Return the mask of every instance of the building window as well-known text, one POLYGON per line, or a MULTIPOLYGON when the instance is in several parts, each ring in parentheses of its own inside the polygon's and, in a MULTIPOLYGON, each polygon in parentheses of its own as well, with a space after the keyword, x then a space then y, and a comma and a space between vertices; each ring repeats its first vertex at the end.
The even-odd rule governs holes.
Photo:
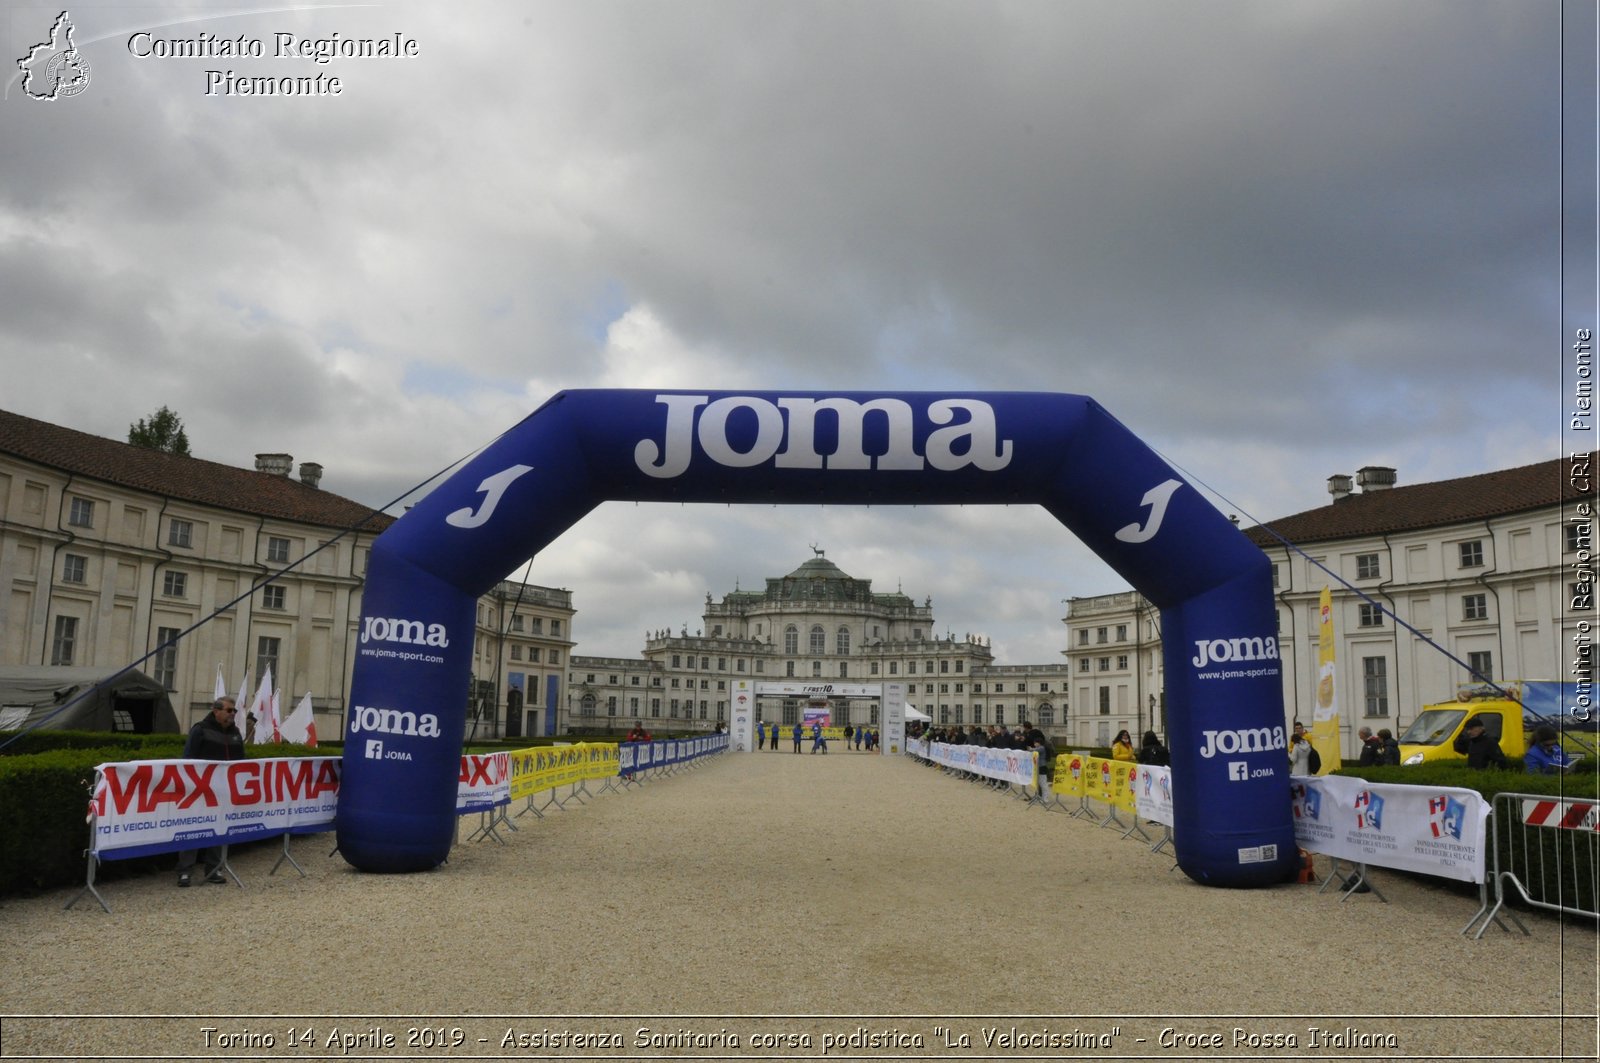
POLYGON ((816 678, 820 678, 822 674, 822 662, 818 660, 814 660, 812 663, 812 677, 816 678))
POLYGON ((193 523, 187 520, 173 519, 169 523, 169 530, 168 545, 173 547, 188 548, 192 547, 193 531, 193 523))
POLYGON ((1105 644, 1108 640, 1108 629, 1105 627, 1099 627, 1096 631, 1096 638, 1095 640, 1097 644, 1105 644))
POLYGON ((1491 651, 1472 651, 1467 654, 1467 663, 1470 671, 1474 674, 1474 678, 1481 677, 1486 680, 1493 680, 1493 656, 1491 651))
POLYGON ((176 690, 177 658, 177 650, 176 641, 179 635, 179 629, 172 627, 158 627, 157 632, 157 650, 153 659, 152 677, 167 690, 176 690))
POLYGON ((1465 621, 1479 621, 1488 619, 1487 596, 1481 593, 1464 595, 1462 599, 1463 612, 1461 617, 1465 621))
POLYGON ((1587 522, 1580 523, 1569 523, 1564 527, 1565 547, 1566 552, 1573 553, 1591 548, 1592 536, 1587 522))
POLYGON ((1358 626, 1364 628, 1381 627, 1383 623, 1383 612, 1379 606, 1371 603, 1360 603, 1358 615, 1358 626))
POLYGON ((1127 641, 1127 624, 1120 624, 1116 626, 1115 640, 1118 642, 1127 641))
POLYGON ((1046 728, 1054 726, 1054 710, 1052 705, 1048 704, 1039 705, 1037 712, 1038 718, 1038 723, 1041 728, 1046 728))
POLYGON ((520 662, 522 659, 522 647, 519 645, 513 644, 510 649, 510 654, 511 660, 520 662))
POLYGON ((1110 657, 1101 657, 1097 659, 1097 670, 1103 672, 1110 670, 1110 657))
POLYGON ((836 634, 836 653, 840 655, 847 655, 850 651, 851 641, 849 629, 841 625, 836 634))
POLYGON ((788 655, 793 655, 798 653, 798 633, 797 626, 790 625, 785 628, 784 637, 784 652, 788 655))
POLYGON ((90 500, 81 498, 73 498, 70 503, 69 520, 70 525, 80 527, 92 527, 94 515, 94 502, 90 500))
POLYGON ((930 659, 924 661, 924 674, 933 674, 935 670, 935 662, 930 659))
POLYGON ((286 588, 280 585, 269 585, 263 588, 263 608, 268 610, 281 611, 286 608, 286 588))
POLYGON ((808 646, 810 654, 819 655, 825 653, 825 633, 821 625, 813 625, 809 632, 808 646))
POLYGON ((1111 691, 1109 687, 1101 686, 1098 690, 1097 694, 1098 698, 1098 710, 1100 715, 1110 715, 1111 707, 1111 691))
POLYGON ((528 633, 532 635, 543 635, 543 618, 539 617, 531 617, 529 620, 529 626, 528 633))
POLYGON ((78 627, 78 621, 76 617, 58 616, 55 621, 51 657, 51 665, 56 666, 70 666, 74 664, 76 642, 78 627))
POLYGON ((596 715, 597 698, 592 694, 585 694, 580 701, 580 716, 585 717, 592 717, 596 715))
POLYGON ((258 640, 256 668, 256 675, 264 677, 269 670, 278 671, 281 640, 276 637, 260 636, 258 640))
POLYGON ((1380 554, 1375 553, 1356 555, 1356 575, 1358 579, 1377 579, 1381 578, 1380 554))
POLYGON ((888 664, 888 675, 898 675, 898 661, 890 661, 888 664))
POLYGON ((266 561, 274 563, 287 563, 290 559, 290 540, 285 537, 270 536, 267 541, 266 554, 266 561))
MULTIPOLYGON (((549 649, 548 663, 553 666, 560 664, 561 651, 556 649, 549 649)), ((537 661, 537 648, 534 652, 534 660, 537 661)))
POLYGON ((550 623, 550 633, 552 638, 562 638, 562 621, 559 619, 552 619, 550 623))
POLYGON ((1079 667, 1078 669, 1080 673, 1085 673, 1089 672, 1091 668, 1090 659, 1086 657, 1079 659, 1079 667))
POLYGON ((1387 668, 1386 659, 1382 657, 1364 657, 1362 662, 1364 710, 1367 716, 1388 716, 1387 683, 1387 668))
POLYGON ((786 662, 786 677, 791 678, 795 676, 795 662, 791 660, 786 662))
POLYGON ((520 633, 524 631, 524 617, 519 614, 515 614, 511 616, 509 630, 514 633, 520 633))
POLYGON ((1484 563, 1483 552, 1483 545, 1481 539, 1459 543, 1460 568, 1472 568, 1483 567, 1484 563))
POLYGON ((1085 646, 1089 645, 1090 634, 1087 628, 1083 628, 1078 631, 1078 642, 1080 646, 1085 646))
POLYGON ((848 662, 841 661, 839 664, 839 678, 848 678, 848 662))
POLYGON ((81 555, 65 554, 63 561, 62 582, 74 584, 84 584, 86 580, 87 557, 81 555))
POLYGON ((181 599, 186 596, 187 574, 181 572, 167 571, 163 577, 163 596, 181 599))

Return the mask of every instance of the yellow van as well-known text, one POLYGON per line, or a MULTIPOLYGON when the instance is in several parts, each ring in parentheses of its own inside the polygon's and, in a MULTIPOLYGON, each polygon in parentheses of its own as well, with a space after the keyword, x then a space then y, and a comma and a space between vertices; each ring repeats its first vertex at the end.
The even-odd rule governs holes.
POLYGON ((1455 751, 1454 742, 1462 733, 1468 720, 1481 715, 1484 719, 1486 732, 1497 739, 1505 756, 1510 759, 1523 758, 1528 748, 1526 721, 1544 719, 1556 725, 1563 710, 1564 683, 1542 681, 1520 681, 1501 684, 1517 701, 1502 697, 1499 690, 1486 684, 1466 684, 1459 688, 1456 701, 1427 705, 1399 738, 1402 765, 1444 761, 1465 761, 1465 756, 1455 751))

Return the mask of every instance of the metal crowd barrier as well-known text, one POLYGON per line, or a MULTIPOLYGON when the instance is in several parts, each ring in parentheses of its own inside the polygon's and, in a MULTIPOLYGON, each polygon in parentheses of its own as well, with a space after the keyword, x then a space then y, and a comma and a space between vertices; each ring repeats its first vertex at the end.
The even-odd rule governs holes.
POLYGON ((1526 904, 1562 914, 1600 920, 1600 804, 1594 801, 1517 793, 1500 793, 1493 800, 1490 827, 1492 834, 1489 880, 1493 885, 1494 898, 1462 932, 1467 933, 1476 925, 1475 939, 1480 938, 1491 922, 1500 923, 1498 916, 1505 913, 1526 935, 1530 931, 1505 904, 1513 889, 1526 904))

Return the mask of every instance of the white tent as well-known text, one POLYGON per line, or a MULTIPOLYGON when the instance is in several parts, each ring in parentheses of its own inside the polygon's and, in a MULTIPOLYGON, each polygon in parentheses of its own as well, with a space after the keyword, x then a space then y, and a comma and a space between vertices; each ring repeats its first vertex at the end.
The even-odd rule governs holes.
POLYGON ((905 705, 904 710, 906 720, 920 722, 931 722, 931 717, 910 705, 905 705))

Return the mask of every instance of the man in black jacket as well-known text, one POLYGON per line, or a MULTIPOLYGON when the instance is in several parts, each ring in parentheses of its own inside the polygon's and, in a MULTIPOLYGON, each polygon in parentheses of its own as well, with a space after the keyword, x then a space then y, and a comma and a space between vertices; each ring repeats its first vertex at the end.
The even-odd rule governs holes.
POLYGON ((1468 768, 1479 769, 1491 767, 1506 769, 1508 764, 1497 738, 1487 732, 1484 717, 1479 714, 1468 721, 1461 735, 1453 743, 1454 751, 1466 755, 1468 768))
MULTIPOLYGON (((184 759, 219 761, 243 759, 245 754, 244 739, 235 723, 236 709, 234 697, 224 697, 213 702, 210 712, 191 728, 183 752, 184 759)), ((179 854, 177 886, 184 887, 190 886, 193 868, 199 858, 203 857, 205 866, 204 881, 220 885, 226 881, 220 870, 224 857, 222 847, 207 847, 199 850, 185 850, 179 854)))

